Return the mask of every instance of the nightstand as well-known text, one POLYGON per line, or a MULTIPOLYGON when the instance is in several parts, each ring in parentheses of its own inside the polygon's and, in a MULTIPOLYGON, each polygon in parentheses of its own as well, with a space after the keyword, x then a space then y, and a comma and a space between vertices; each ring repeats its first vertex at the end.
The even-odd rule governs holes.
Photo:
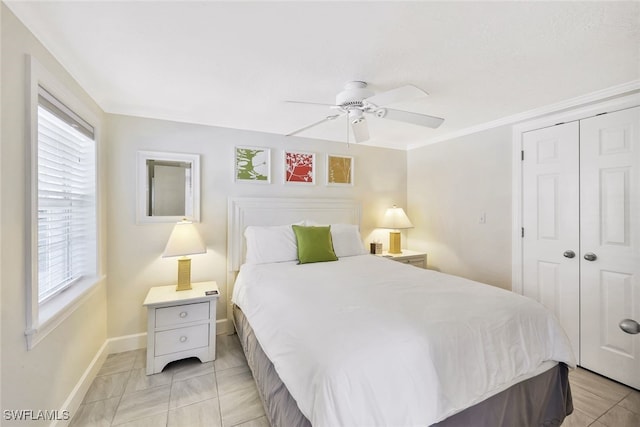
POLYGON ((147 354, 146 374, 149 375, 160 372, 170 362, 190 357, 198 357, 202 363, 211 361, 215 359, 216 340, 216 306, 219 295, 219 290, 215 281, 192 283, 192 290, 176 291, 175 285, 153 287, 149 291, 143 304, 148 309, 147 354), (212 295, 205 295, 206 291, 217 291, 212 295))
POLYGON ((385 251, 380 255, 376 255, 396 261, 422 268, 427 268, 427 254, 423 252, 411 251, 412 250, 403 249, 401 254, 391 254, 385 251))

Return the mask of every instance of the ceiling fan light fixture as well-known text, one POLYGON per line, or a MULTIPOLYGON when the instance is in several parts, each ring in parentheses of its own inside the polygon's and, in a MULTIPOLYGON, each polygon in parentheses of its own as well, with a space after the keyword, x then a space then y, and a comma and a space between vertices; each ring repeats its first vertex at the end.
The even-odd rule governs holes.
POLYGON ((336 95, 336 105, 343 106, 353 105, 362 106, 362 100, 374 95, 375 93, 365 87, 367 87, 367 83, 360 81, 354 81, 348 82, 344 85, 344 90, 336 95))
POLYGON ((352 124, 357 124, 362 122, 365 120, 364 115, 362 110, 355 108, 357 109, 349 109, 348 111, 348 115, 352 124))

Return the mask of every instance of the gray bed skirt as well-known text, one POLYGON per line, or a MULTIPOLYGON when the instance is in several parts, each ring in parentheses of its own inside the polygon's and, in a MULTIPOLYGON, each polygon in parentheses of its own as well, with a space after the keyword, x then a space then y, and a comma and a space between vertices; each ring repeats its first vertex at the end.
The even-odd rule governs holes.
MULTIPOLYGON (((468 427, 557 426, 561 425, 565 417, 573 412, 571 393, 568 378, 568 367, 561 363, 556 366, 532 378, 517 384, 477 404, 434 425, 438 427, 468 427)), ((258 342, 252 329, 242 311, 234 304, 233 309, 234 321, 242 347, 255 380, 268 419, 272 427, 296 427, 311 426, 310 422, 300 411, 296 402, 280 379, 271 361, 267 358, 258 342)))

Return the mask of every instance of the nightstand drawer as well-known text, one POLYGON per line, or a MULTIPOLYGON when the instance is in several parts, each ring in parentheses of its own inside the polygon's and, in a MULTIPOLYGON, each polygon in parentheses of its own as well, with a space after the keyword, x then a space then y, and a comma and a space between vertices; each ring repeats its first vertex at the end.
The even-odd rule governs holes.
POLYGON ((156 327, 170 326, 208 319, 209 315, 210 304, 207 302, 190 304, 156 309, 156 327))
POLYGON ((422 257, 418 257, 420 258, 412 258, 400 261, 401 262, 422 268, 425 268, 424 258, 422 257))
POLYGON ((390 253, 384 250, 381 255, 377 255, 394 261, 410 265, 417 267, 427 269, 427 254, 423 252, 417 252, 406 249, 399 253, 390 253))
POLYGON ((155 356, 161 356, 167 354, 203 347, 209 346, 209 324, 203 324, 188 327, 175 329, 155 333, 155 356))

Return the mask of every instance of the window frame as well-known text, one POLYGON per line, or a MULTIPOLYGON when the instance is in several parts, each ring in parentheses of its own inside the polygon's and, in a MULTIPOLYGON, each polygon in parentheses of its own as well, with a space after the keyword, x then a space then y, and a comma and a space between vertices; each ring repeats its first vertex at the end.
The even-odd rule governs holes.
POLYGON ((27 118, 26 171, 28 196, 26 210, 26 274, 26 324, 25 337, 28 351, 33 348, 97 291, 101 282, 105 279, 104 274, 102 236, 101 196, 100 137, 100 120, 90 109, 62 84, 32 56, 27 56, 27 99, 28 111, 27 118), (94 127, 95 159, 95 232, 96 236, 95 247, 95 274, 78 280, 73 285, 39 303, 38 274, 38 104, 39 87, 41 87, 94 127))

